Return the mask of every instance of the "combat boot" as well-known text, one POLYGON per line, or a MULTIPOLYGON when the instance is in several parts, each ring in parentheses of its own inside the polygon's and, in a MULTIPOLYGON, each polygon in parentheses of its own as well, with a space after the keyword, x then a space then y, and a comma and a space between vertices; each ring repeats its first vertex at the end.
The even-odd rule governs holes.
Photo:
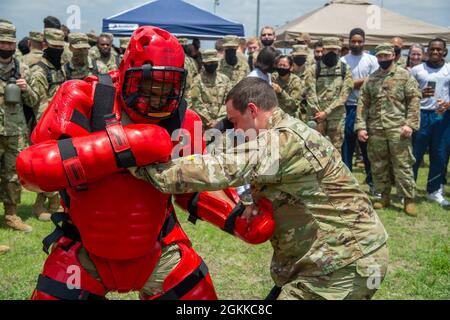
POLYGON ((17 215, 17 205, 13 204, 4 204, 6 225, 11 228, 17 231, 21 231, 27 233, 31 232, 32 231, 32 227, 22 222, 21 218, 17 215))
POLYGON ((41 221, 50 221, 51 215, 52 214, 45 209, 46 196, 42 193, 38 193, 34 204, 32 209, 32 213, 41 221))
POLYGON ((415 217, 417 216, 417 210, 413 199, 407 198, 405 198, 404 201, 404 210, 406 214, 410 216, 415 217))
POLYGON ((384 192, 381 196, 381 200, 376 200, 378 201, 374 202, 373 207, 376 209, 381 209, 386 208, 390 206, 390 195, 388 194, 384 194, 384 192))
POLYGON ((0 245, 0 254, 2 254, 8 252, 10 249, 8 246, 4 245, 0 245))

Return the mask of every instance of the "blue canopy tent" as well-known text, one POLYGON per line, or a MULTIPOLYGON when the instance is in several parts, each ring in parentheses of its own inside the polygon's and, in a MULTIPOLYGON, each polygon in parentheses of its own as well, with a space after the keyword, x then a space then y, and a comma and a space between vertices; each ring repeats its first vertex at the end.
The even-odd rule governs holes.
POLYGON ((226 35, 236 35, 242 37, 244 36, 244 28, 242 24, 232 22, 180 0, 157 0, 123 12, 109 18, 103 19, 103 32, 108 32, 118 36, 130 36, 139 26, 150 25, 155 26, 166 30, 177 36, 194 37, 205 39, 213 39, 220 38, 226 35))

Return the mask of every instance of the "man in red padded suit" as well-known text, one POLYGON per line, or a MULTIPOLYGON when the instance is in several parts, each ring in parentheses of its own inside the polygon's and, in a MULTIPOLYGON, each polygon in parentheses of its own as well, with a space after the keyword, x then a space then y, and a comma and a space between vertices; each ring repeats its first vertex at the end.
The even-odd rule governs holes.
MULTIPOLYGON (((176 218, 170 195, 161 193, 150 184, 132 176, 126 168, 168 161, 178 140, 173 137, 181 129, 190 133, 192 150, 204 150, 204 140, 194 138, 194 123, 202 121, 196 113, 187 109, 183 96, 185 84, 184 51, 174 36, 164 30, 148 26, 137 29, 133 34, 119 71, 67 82, 62 85, 39 122, 32 136, 33 145, 22 152, 17 159, 17 169, 21 182, 27 189, 35 191, 60 191, 65 212, 52 215, 57 229, 43 241, 45 250, 52 248, 31 299, 103 299, 106 293, 112 291, 124 292, 139 291, 141 299, 217 299, 207 267, 192 247, 176 218)), ((174 200, 191 214, 190 220, 203 219, 250 243, 260 243, 270 239, 274 228, 271 203, 266 199, 260 199, 255 208, 260 214, 251 217, 233 189, 217 192, 177 195, 174 200)))

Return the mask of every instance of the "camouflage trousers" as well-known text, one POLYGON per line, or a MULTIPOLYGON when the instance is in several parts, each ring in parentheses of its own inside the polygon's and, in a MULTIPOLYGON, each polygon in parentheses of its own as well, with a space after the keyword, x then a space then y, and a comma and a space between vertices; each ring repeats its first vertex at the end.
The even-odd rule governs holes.
POLYGON ((282 300, 370 300, 379 288, 387 273, 388 259, 388 250, 385 243, 382 247, 367 255, 362 257, 350 264, 327 275, 314 277, 299 277, 283 286, 280 294, 277 299, 282 300))
POLYGON ((399 196, 412 199, 415 195, 416 186, 413 173, 413 167, 415 160, 412 150, 412 142, 411 138, 404 138, 400 136, 400 129, 387 129, 383 130, 369 130, 368 149, 368 155, 371 167, 374 185, 378 193, 390 194, 392 186, 395 182, 399 196))
POLYGON ((341 119, 331 119, 326 121, 325 135, 332 143, 337 150, 341 153, 341 151, 344 139, 345 119, 343 118, 341 119))
MULTIPOLYGON (((180 250, 177 245, 170 245, 172 246, 163 247, 161 256, 151 275, 141 290, 140 293, 150 296, 152 296, 163 293, 163 282, 169 274, 177 265, 180 262, 181 258, 180 250)), ((101 280, 94 264, 83 246, 78 253, 78 257, 82 266, 88 271, 91 276, 100 281, 101 280)))
POLYGON ((19 135, 15 136, 0 136, 0 165, 1 163, 0 172, 0 191, 2 202, 6 204, 19 204, 21 199, 21 186, 18 180, 16 169, 16 159, 19 153, 26 147, 26 143, 24 135, 19 135))

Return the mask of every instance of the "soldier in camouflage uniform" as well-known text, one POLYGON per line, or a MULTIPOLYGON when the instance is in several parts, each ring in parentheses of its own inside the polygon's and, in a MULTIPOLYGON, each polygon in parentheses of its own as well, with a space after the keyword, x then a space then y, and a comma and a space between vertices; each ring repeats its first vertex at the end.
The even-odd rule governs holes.
POLYGON ((394 47, 395 55, 395 59, 394 61, 396 65, 401 67, 405 69, 407 68, 407 59, 406 57, 401 55, 401 51, 403 47, 403 40, 399 37, 395 37, 391 39, 391 43, 394 47))
POLYGON ((310 51, 306 45, 293 45, 291 55, 294 62, 293 69, 293 73, 298 76, 301 82, 300 87, 301 102, 300 107, 300 111, 299 118, 304 121, 308 120, 307 119, 306 98, 305 69, 310 65, 315 63, 313 58, 311 64, 308 63, 308 56, 310 53, 310 51))
POLYGON ((116 50, 112 50, 113 36, 107 33, 103 33, 98 37, 97 46, 93 47, 89 50, 89 56, 92 61, 95 74, 104 74, 114 70, 118 69, 120 63, 119 61, 119 57, 115 51, 116 50))
POLYGON ((193 58, 188 55, 188 45, 189 47, 188 39, 184 38, 179 38, 178 40, 179 42, 182 46, 184 50, 185 54, 185 60, 184 67, 187 72, 186 84, 184 96, 186 100, 186 101, 190 107, 192 106, 191 101, 191 96, 190 92, 192 85, 193 79, 197 76, 199 72, 198 71, 197 64, 193 58))
MULTIPOLYGON (((1 162, 0 177, 0 193, 4 207, 6 225, 15 230, 26 232, 32 232, 32 227, 24 224, 19 216, 17 216, 17 207, 21 200, 21 186, 18 180, 16 169, 16 158, 26 145, 25 139, 27 128, 24 112, 23 105, 33 106, 37 103, 38 97, 29 84, 31 75, 28 66, 13 57, 15 51, 16 41, 16 30, 13 24, 6 22, 0 22, 0 158, 1 162), (12 102, 8 97, 11 84, 7 85, 10 79, 15 81, 17 85, 15 89, 20 90, 21 103, 12 102)), ((4 251, 6 247, 2 247, 0 251, 4 251)))
POLYGON ((323 39, 324 50, 324 54, 321 60, 312 65, 307 68, 305 77, 307 106, 310 117, 319 123, 319 130, 331 140, 336 149, 341 152, 344 136, 345 117, 346 113, 345 106, 348 97, 353 89, 353 81, 350 67, 339 60, 339 52, 341 47, 339 38, 333 37, 329 37, 323 39))
POLYGON ((126 50, 127 50, 130 40, 130 38, 120 38, 119 41, 120 44, 119 49, 120 51, 119 60, 122 61, 124 55, 126 50))
POLYGON ((64 65, 63 69, 67 80, 72 80, 76 79, 81 80, 88 76, 93 74, 93 69, 92 62, 88 55, 88 51, 90 47, 88 43, 88 38, 86 34, 82 33, 69 33, 69 39, 70 49, 72 53, 72 57, 70 61, 64 65))
POLYGON ((43 53, 42 48, 43 38, 43 34, 44 33, 40 32, 31 31, 29 34, 29 39, 30 39, 29 43, 30 51, 27 55, 23 56, 22 61, 24 63, 28 66, 30 67, 35 64, 39 62, 41 60, 43 53))
POLYGON ((307 55, 307 63, 310 65, 315 63, 314 54, 313 49, 312 51, 309 47, 311 43, 311 38, 309 34, 307 33, 302 33, 296 38, 295 38, 297 45, 301 45, 306 47, 307 55))
POLYGON ((276 93, 278 99, 279 107, 284 111, 293 117, 301 119, 300 107, 302 96, 302 87, 301 80, 296 75, 292 73, 294 63, 292 57, 284 55, 281 55, 276 58, 275 62, 276 72, 272 73, 272 86, 276 93))
POLYGON ((203 69, 201 73, 194 78, 191 90, 191 107, 201 118, 205 129, 206 128, 213 128, 217 123, 217 121, 226 117, 225 98, 228 93, 231 89, 231 83, 227 76, 217 71, 219 60, 216 49, 209 49, 202 52, 203 69))
MULTIPOLYGON (((228 118, 239 130, 255 129, 257 137, 217 155, 196 155, 175 159, 168 163, 136 168, 129 170, 137 177, 150 182, 162 192, 174 194, 207 190, 219 190, 226 186, 237 186, 250 183, 255 201, 260 197, 266 197, 272 202, 276 227, 271 240, 274 251, 271 266, 271 275, 280 292, 278 299, 370 299, 377 290, 386 273, 388 256, 386 244, 387 234, 367 195, 362 191, 357 181, 342 161, 339 153, 330 142, 316 131, 309 128, 301 121, 290 116, 277 107, 276 95, 267 82, 257 78, 246 78, 231 90, 226 102, 228 118)), ((252 206, 243 215, 248 219, 253 219, 252 206)))
MULTIPOLYGON (((44 53, 41 61, 32 66, 32 75, 31 86, 40 98, 36 108, 36 119, 39 120, 62 83, 67 79, 60 64, 62 55, 64 48, 64 34, 61 30, 47 27, 44 31, 44 53)), ((57 193, 39 193, 33 206, 33 213, 42 221, 49 221, 52 213, 57 211, 59 207, 59 197, 57 193), (46 211, 44 205, 47 198, 49 199, 49 209, 46 211)))
POLYGON ((64 50, 61 59, 61 64, 63 65, 71 61, 72 57, 72 52, 70 49, 69 37, 70 35, 70 30, 67 26, 63 25, 60 27, 64 34, 64 50))
POLYGON ((237 36, 230 35, 223 37, 223 46, 225 50, 225 57, 219 61, 219 72, 223 73, 230 79, 232 87, 240 81, 247 76, 250 71, 247 61, 238 58, 236 52, 239 45, 239 39, 237 36))
POLYGON ((363 142, 368 141, 368 156, 372 166, 372 172, 375 189, 382 194, 382 199, 374 204, 375 208, 384 208, 390 205, 391 175, 394 175, 398 193, 404 198, 404 210, 408 215, 416 216, 416 209, 414 204, 415 186, 413 171, 413 165, 415 161, 412 151, 411 137, 413 132, 418 130, 420 125, 420 94, 417 82, 410 76, 409 72, 393 63, 394 57, 394 49, 391 44, 385 43, 376 47, 376 53, 380 68, 369 76, 368 80, 363 85, 357 107, 357 119, 355 125, 359 140, 363 142))

